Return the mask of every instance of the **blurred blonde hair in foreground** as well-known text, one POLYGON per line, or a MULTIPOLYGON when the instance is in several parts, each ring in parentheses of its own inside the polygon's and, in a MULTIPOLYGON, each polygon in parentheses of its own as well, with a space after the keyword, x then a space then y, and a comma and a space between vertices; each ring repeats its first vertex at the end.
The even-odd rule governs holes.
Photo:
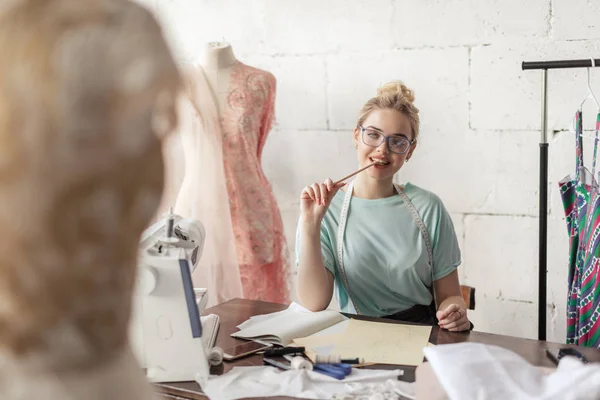
POLYGON ((144 376, 128 347, 128 329, 139 236, 155 213, 163 190, 162 138, 176 126, 175 102, 181 79, 157 22, 147 10, 126 0, 14 0, 0 5, 0 250, 0 399, 146 399, 152 396, 144 376))

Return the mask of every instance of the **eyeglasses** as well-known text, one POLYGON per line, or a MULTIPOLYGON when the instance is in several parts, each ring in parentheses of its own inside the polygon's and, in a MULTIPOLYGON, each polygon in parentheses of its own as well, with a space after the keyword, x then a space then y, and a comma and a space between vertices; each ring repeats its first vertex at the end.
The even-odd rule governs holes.
POLYGON ((371 147, 378 147, 385 141, 387 142, 387 146, 390 151, 397 154, 403 154, 407 152, 412 144, 414 144, 416 140, 414 139, 411 141, 404 137, 394 136, 387 136, 376 130, 369 128, 365 128, 360 125, 358 127, 362 133, 361 135, 363 143, 371 147))

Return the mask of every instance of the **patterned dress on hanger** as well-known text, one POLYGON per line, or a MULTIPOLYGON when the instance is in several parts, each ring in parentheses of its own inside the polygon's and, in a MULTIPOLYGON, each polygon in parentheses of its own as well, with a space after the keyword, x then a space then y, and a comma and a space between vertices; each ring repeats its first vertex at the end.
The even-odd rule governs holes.
POLYGON ((576 170, 574 175, 568 176, 559 182, 570 240, 570 249, 568 283, 567 316, 567 343, 599 348, 600 344, 600 196, 597 182, 594 178, 596 165, 598 138, 598 131, 600 127, 600 113, 597 117, 593 160, 591 173, 583 166, 582 123, 582 114, 580 110, 576 115, 575 121, 576 139, 576 170))
POLYGON ((290 302, 287 282, 289 271, 289 256, 280 211, 270 184, 261 167, 261 155, 273 122, 276 85, 275 77, 267 72, 238 62, 232 67, 230 84, 226 104, 221 114, 221 124, 223 132, 223 147, 224 165, 240 273, 244 297, 250 299, 286 303, 290 302))

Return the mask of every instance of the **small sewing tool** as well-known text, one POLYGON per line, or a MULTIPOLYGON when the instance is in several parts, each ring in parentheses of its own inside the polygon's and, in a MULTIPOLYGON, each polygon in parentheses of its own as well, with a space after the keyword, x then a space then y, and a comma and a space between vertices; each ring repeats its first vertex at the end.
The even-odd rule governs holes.
POLYGON ((340 380, 344 379, 351 371, 351 366, 349 372, 346 372, 348 369, 338 366, 342 364, 313 364, 313 371, 321 373, 340 380))
POLYGON ((315 366, 320 367, 318 366, 330 367, 341 370, 346 376, 352 372, 352 366, 349 364, 345 364, 339 363, 337 364, 313 364, 313 370, 315 366))
POLYGON ((344 364, 340 363, 334 364, 312 364, 307 360, 300 356, 292 357, 290 354, 282 356, 287 360, 290 361, 291 367, 293 369, 301 369, 300 365, 301 366, 306 366, 306 368, 314 371, 320 373, 330 376, 337 379, 343 379, 352 372, 352 366, 349 364, 344 364))
POLYGON ((271 348, 264 351, 264 356, 266 357, 281 356, 289 354, 300 354, 304 352, 305 351, 305 347, 282 347, 280 348, 271 348))
POLYGON ((342 358, 338 355, 316 355, 315 360, 315 364, 364 364, 364 359, 359 357, 355 358, 351 358, 345 359, 342 358))
POLYGON ((267 364, 283 370, 288 370, 292 369, 291 366, 289 366, 285 364, 275 360, 268 358, 263 358, 264 365, 265 364, 267 364))
MULTIPOLYGON (((351 366, 349 371, 347 367, 340 367, 332 364, 328 365, 320 364, 312 364, 307 360, 299 356, 291 358, 290 366, 269 358, 263 358, 264 363, 283 370, 291 370, 308 369, 334 378, 340 380, 344 379, 351 371, 351 366)), ((285 359, 289 359, 290 355, 285 355, 285 359)))
POLYGON ((283 357, 290 361, 289 365, 283 363, 263 356, 263 360, 265 364, 268 364, 284 370, 297 370, 304 369, 313 370, 313 365, 307 360, 302 357, 298 356, 293 357, 289 355, 284 355, 283 357))
POLYGON ((334 183, 334 186, 339 184, 340 183, 341 183, 347 179, 354 176, 363 171, 377 164, 380 164, 380 162, 376 161, 348 175, 342 178, 334 183))

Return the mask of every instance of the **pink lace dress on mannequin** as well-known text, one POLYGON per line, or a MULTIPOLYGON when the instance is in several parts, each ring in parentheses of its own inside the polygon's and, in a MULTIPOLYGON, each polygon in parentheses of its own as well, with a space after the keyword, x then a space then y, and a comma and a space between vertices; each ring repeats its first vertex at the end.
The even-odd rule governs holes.
POLYGON ((196 276, 209 282, 197 282, 216 294, 216 304, 239 295, 240 280, 244 298, 282 303, 289 303, 287 280, 289 272, 289 258, 280 211, 270 185, 261 167, 261 154, 274 119, 275 79, 272 74, 237 62, 232 68, 226 101, 219 117, 207 82, 201 68, 194 71, 188 84, 191 102, 200 121, 194 125, 181 131, 186 167, 185 176, 177 200, 175 212, 185 217, 198 218, 207 228, 207 240, 196 276), (229 210, 221 207, 229 203, 229 210))
POLYGON ((245 298, 283 303, 287 303, 289 299, 287 280, 289 269, 287 250, 281 215, 269 182, 263 172, 261 165, 261 155, 274 118, 274 110, 276 83, 274 75, 239 62, 233 67, 226 108, 222 114, 224 164, 230 201, 231 215, 236 243, 240 275, 245 298))

